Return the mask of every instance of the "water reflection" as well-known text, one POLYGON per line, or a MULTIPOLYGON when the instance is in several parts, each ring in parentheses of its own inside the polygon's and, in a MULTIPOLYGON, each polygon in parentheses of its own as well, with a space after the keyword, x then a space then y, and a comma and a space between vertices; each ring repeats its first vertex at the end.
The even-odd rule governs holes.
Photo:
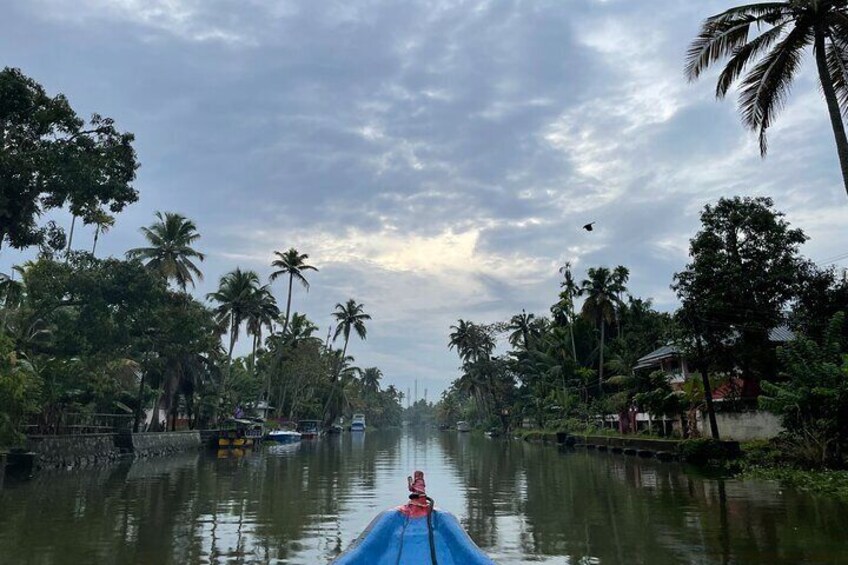
POLYGON ((774 483, 727 481, 700 476, 678 466, 611 454, 575 452, 469 435, 411 430, 347 434, 291 445, 270 445, 257 452, 193 454, 83 471, 45 475, 24 483, 7 481, 0 495, 0 563, 322 563, 340 553, 381 509, 401 503, 405 496, 405 476, 415 468, 423 469, 438 505, 456 513, 474 540, 501 563, 545 562, 558 563, 838 563, 848 554, 846 504, 782 490, 774 483))

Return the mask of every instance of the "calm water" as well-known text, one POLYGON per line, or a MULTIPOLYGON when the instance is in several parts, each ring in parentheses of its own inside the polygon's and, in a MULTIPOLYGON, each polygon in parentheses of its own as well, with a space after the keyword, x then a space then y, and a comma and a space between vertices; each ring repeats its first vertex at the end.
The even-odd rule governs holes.
POLYGON ((848 563, 848 505, 785 490, 773 483, 711 480, 685 471, 679 466, 623 456, 574 451, 447 433, 406 433, 398 432, 370 432, 363 438, 349 435, 292 446, 275 446, 238 458, 217 458, 214 453, 142 461, 103 469, 45 475, 24 483, 6 482, 0 494, 0 563, 297 563, 320 564, 337 555, 355 538, 377 512, 405 500, 406 477, 415 467, 426 471, 428 488, 438 505, 456 514, 477 543, 501 564, 524 563, 848 563))

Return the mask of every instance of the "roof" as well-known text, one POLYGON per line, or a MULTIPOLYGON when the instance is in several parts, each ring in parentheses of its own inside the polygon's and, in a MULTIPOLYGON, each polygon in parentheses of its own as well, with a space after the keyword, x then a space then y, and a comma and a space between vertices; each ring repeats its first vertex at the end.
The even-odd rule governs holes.
POLYGON ((780 326, 773 329, 769 332, 769 339, 771 342, 782 343, 791 341, 795 339, 795 335, 793 331, 787 326, 780 326))
POLYGON ((650 353, 638 359, 635 368, 636 369, 642 368, 654 365, 660 361, 667 358, 679 356, 679 349, 673 345, 665 345, 650 353))
MULTIPOLYGON (((665 345, 638 359, 633 369, 638 369, 648 367, 658 364, 661 360, 679 356, 681 351, 675 345, 665 345)), ((795 338, 795 333, 786 325, 777 327, 769 331, 769 341, 776 343, 783 343, 791 341, 795 338)))

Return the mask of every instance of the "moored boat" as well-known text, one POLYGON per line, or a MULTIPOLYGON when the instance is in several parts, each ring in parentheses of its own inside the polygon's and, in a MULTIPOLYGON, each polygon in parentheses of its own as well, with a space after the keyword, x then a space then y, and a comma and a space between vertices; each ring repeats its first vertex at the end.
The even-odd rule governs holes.
POLYGON ((384 512, 377 516, 354 543, 331 564, 335 565, 495 565, 493 561, 477 547, 453 515, 446 511, 435 509, 433 500, 426 495, 423 472, 415 471, 415 479, 408 478, 411 493, 407 504, 384 512))
POLYGON ((228 423, 232 426, 218 431, 215 443, 218 448, 250 448, 260 443, 263 436, 263 427, 261 421, 257 419, 235 418, 231 418, 228 423))
POLYGON ((469 423, 465 421, 458 421, 456 427, 458 432, 469 432, 471 431, 471 427, 469 423))
POLYGON ((364 432, 366 428, 365 418, 365 414, 354 414, 351 421, 351 432, 364 432))
POLYGON ((267 433, 267 439, 283 444, 295 443, 301 441, 301 434, 295 431, 289 430, 275 430, 267 433))
POLYGON ((320 433, 320 420, 300 420, 298 423, 297 430, 301 435, 301 439, 316 439, 320 433))

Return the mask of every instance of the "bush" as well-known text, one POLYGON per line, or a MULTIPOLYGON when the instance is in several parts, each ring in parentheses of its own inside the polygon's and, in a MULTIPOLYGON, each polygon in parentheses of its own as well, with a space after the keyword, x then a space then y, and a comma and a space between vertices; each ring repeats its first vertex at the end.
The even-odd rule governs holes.
POLYGON ((736 457, 740 454, 734 446, 737 444, 727 443, 705 438, 700 438, 682 441, 678 445, 678 453, 681 459, 686 462, 701 465, 711 464, 728 460, 736 457))

